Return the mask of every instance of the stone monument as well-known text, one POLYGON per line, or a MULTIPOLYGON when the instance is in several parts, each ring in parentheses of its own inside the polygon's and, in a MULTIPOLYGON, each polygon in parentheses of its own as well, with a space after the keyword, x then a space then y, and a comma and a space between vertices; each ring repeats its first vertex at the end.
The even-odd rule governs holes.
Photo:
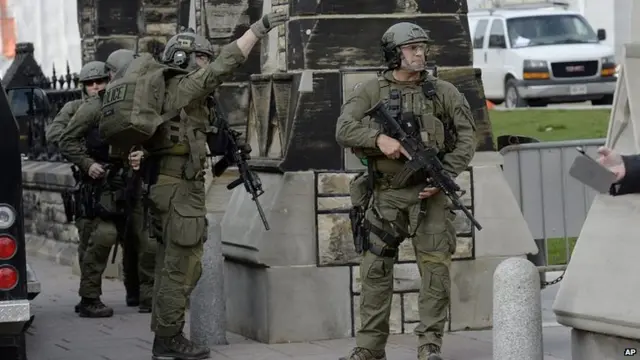
MULTIPOLYGON (((278 8, 290 12, 291 21, 261 42, 260 69, 249 79, 246 134, 254 150, 252 166, 261 172, 265 193, 260 199, 271 225, 271 231, 265 231, 252 201, 241 186, 233 191, 222 222, 222 237, 225 262, 228 330, 267 343, 272 343, 350 337, 358 330, 359 259, 353 248, 348 217, 348 182, 362 168, 357 160, 335 143, 335 124, 345 97, 355 84, 375 75, 381 68, 380 37, 389 26, 399 21, 412 21, 429 30, 435 42, 428 57, 439 66, 439 76, 455 84, 468 99, 478 126, 478 152, 470 168, 456 179, 467 192, 464 201, 485 229, 475 232, 463 216, 457 216, 458 248, 452 268, 452 300, 448 331, 491 327, 492 277, 495 267, 507 257, 523 257, 538 250, 501 170, 502 159, 495 149, 479 71, 472 68, 472 50, 468 28, 466 1, 430 0, 405 2, 314 0, 243 1, 239 8, 267 13, 278 8), (300 92, 302 78, 312 73, 312 92, 300 92)), ((390 327, 393 333, 411 332, 417 323, 418 272, 409 242, 404 242, 395 270, 395 291, 390 327)), ((216 15, 208 14, 208 24, 215 24, 216 15)))
POLYGON ((175 34, 180 26, 188 27, 191 4, 191 0, 177 0, 173 1, 159 0, 77 0, 78 21, 82 42, 82 50, 83 64, 92 60, 105 61, 108 55, 113 51, 123 48, 158 54, 162 51, 169 37, 175 34))
MULTIPOLYGON (((585 221, 553 307, 559 323, 572 328, 572 358, 576 360, 615 359, 623 357, 625 349, 640 347, 640 309, 636 306, 640 290, 633 279, 640 269, 636 254, 640 249, 640 242, 636 241, 638 230, 637 224, 640 217, 640 195, 632 194, 614 197, 600 193, 595 199, 585 221)), ((640 154, 640 102, 640 84, 636 81, 640 71, 640 24, 636 21, 631 24, 630 42, 624 45, 621 69, 614 98, 606 145, 623 154, 640 154)), ((634 0, 630 19, 637 19, 640 15, 640 4, 634 0)))

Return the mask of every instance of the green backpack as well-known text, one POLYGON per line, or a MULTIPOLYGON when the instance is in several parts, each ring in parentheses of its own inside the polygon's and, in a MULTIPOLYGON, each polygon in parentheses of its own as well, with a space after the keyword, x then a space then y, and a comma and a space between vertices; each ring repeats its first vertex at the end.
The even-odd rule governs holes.
POLYGON ((142 144, 151 137, 159 126, 178 115, 178 111, 166 113, 162 112, 165 90, 165 81, 172 76, 189 73, 187 71, 169 66, 156 61, 150 53, 142 53, 126 67, 120 70, 108 84, 105 89, 102 106, 102 118, 99 125, 100 136, 106 143, 120 149, 130 149, 134 146, 142 144))

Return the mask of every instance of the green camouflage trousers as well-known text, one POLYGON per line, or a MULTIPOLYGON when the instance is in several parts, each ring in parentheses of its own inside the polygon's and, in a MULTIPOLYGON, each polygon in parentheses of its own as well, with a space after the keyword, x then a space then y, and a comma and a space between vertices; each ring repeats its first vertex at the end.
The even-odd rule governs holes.
POLYGON ((94 222, 90 219, 84 217, 80 217, 75 220, 75 224, 78 231, 79 241, 77 249, 78 251, 78 264, 81 264, 89 242, 94 226, 94 222))
MULTIPOLYGON (((97 218, 92 220, 93 226, 81 264, 81 276, 79 296, 89 298, 97 298, 101 296, 102 276, 107 266, 111 249, 117 242, 119 231, 123 230, 124 222, 115 222, 97 218)), ((127 238, 123 241, 132 241, 137 252, 138 279, 140 283, 140 301, 151 299, 153 289, 156 247, 155 243, 149 240, 148 232, 144 230, 143 217, 143 208, 141 202, 138 202, 132 211, 131 227, 127 233, 127 238)))
POLYGON ((152 237, 155 237, 158 243, 151 325, 151 329, 157 336, 172 336, 182 331, 185 320, 185 313, 191 293, 200 277, 202 268, 201 263, 204 242, 207 235, 207 228, 204 180, 187 180, 163 175, 159 175, 157 183, 151 187, 149 196, 150 203, 152 237))
MULTIPOLYGON (((452 222, 456 215, 449 210, 449 200, 441 192, 424 201, 424 214, 420 215, 421 208, 418 194, 423 186, 409 188, 377 190, 374 195, 374 206, 384 221, 377 218, 370 208, 366 215, 367 219, 375 226, 395 236, 399 235, 391 224, 410 234, 415 230, 415 236, 411 239, 421 279, 418 306, 420 322, 414 332, 418 337, 419 346, 430 344, 441 346, 450 299, 450 280, 449 269, 452 255, 455 251, 455 230, 452 222)), ((360 267, 361 288, 360 305, 361 327, 357 334, 357 346, 373 350, 381 350, 385 348, 389 334, 389 326, 393 289, 393 269, 396 258, 380 257, 368 251, 363 256, 360 267)), ((371 232, 369 241, 383 248, 386 244, 378 237, 371 232)))

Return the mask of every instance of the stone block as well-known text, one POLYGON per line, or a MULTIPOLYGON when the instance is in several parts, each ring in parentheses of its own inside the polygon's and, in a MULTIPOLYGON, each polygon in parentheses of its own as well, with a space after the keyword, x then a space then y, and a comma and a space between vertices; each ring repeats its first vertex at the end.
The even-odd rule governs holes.
POLYGON ((225 283, 228 331, 265 343, 299 342, 350 337, 352 332, 352 318, 351 295, 349 289, 350 276, 348 267, 331 267, 299 266, 293 267, 259 268, 227 260, 225 262, 225 283))
POLYGON ((476 257, 475 260, 467 261, 453 261, 451 267, 451 295, 450 318, 450 330, 453 331, 479 329, 484 329, 492 326, 492 303, 493 273, 499 263, 509 257, 476 257))
POLYGON ((270 174, 260 174, 265 193, 259 198, 271 227, 271 231, 265 231, 253 201, 242 186, 236 188, 230 198, 222 223, 223 252, 225 257, 240 259, 253 263, 271 266, 304 265, 317 265, 317 246, 315 240, 316 216, 314 204, 314 192, 315 181, 313 172, 298 172, 300 173, 270 174))
POLYGON ((640 341, 636 339, 623 338, 604 334, 585 331, 577 329, 571 329, 571 351, 572 359, 587 360, 618 359, 624 357, 625 349, 640 349, 640 341))
POLYGON ((138 52, 147 52, 156 55, 160 55, 164 49, 167 40, 167 36, 147 36, 141 37, 138 41, 138 52))
POLYGON ((403 297, 403 310, 404 316, 403 321, 406 323, 414 323, 420 321, 419 312, 418 301, 419 293, 407 293, 402 295, 403 297))
POLYGON ((318 249, 319 265, 343 265, 358 262, 360 257, 355 251, 352 238, 353 239, 351 227, 351 223, 347 214, 340 213, 338 214, 321 214, 317 215, 318 242, 318 249))
POLYGON ((141 3, 136 1, 124 0, 111 0, 107 1, 98 1, 96 7, 96 22, 97 34, 101 36, 120 35, 134 35, 138 34, 138 16, 140 12, 141 3))
POLYGON ((472 159, 474 188, 474 216, 483 227, 482 231, 475 231, 475 257, 481 257, 516 256, 528 254, 536 254, 538 250, 532 235, 500 166, 502 162, 502 157, 499 153, 487 152, 477 152, 473 160, 472 159))
MULTIPOLYGON (((291 71, 305 69, 313 70, 328 69, 378 67, 382 65, 381 57, 370 56, 371 54, 378 53, 380 38, 386 29, 398 21, 398 17, 376 17, 356 16, 347 18, 335 17, 294 18, 287 23, 288 37, 287 69, 291 71)), ((430 49, 429 57, 441 66, 467 66, 473 63, 467 18, 466 14, 419 14, 411 17, 411 21, 429 30, 434 43, 430 49)))
POLYGON ((445 1, 419 0, 408 2, 400 2, 396 1, 384 2, 372 2, 368 0, 354 0, 346 2, 339 0, 296 0, 290 2, 290 12, 291 16, 301 16, 310 15, 314 16, 323 15, 327 16, 336 15, 347 15, 362 16, 366 14, 394 14, 399 15, 403 13, 408 16, 412 16, 416 13, 431 14, 446 14, 467 13, 468 9, 466 1, 445 1))
MULTIPOLYGON (((402 309, 401 294, 394 294, 392 298, 391 312, 389 322, 389 328, 390 334, 402 334, 402 309)), ((353 296, 353 307, 354 329, 356 333, 360 329, 361 325, 360 314, 359 307, 360 309, 360 296, 353 296)))
POLYGON ((640 270, 637 255, 640 251, 640 244, 637 240, 637 224, 640 217, 640 194, 631 194, 615 197, 597 194, 586 218, 566 272, 553 305, 553 310, 560 324, 589 332, 640 340, 640 311, 636 305, 637 300, 640 296, 640 288, 630 282, 629 274, 637 274, 640 270))
POLYGON ((317 193, 320 195, 349 195, 349 184, 352 179, 358 174, 355 173, 317 173, 317 193))

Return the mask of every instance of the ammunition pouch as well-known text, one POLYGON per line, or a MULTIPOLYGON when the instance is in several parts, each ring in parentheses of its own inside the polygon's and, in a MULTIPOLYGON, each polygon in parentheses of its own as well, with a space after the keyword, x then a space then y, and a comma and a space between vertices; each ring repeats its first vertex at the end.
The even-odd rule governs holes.
POLYGON ((216 133, 210 132, 206 134, 206 139, 208 147, 210 152, 209 156, 224 156, 227 152, 228 147, 229 149, 230 144, 230 140, 223 131, 217 131, 216 133))

